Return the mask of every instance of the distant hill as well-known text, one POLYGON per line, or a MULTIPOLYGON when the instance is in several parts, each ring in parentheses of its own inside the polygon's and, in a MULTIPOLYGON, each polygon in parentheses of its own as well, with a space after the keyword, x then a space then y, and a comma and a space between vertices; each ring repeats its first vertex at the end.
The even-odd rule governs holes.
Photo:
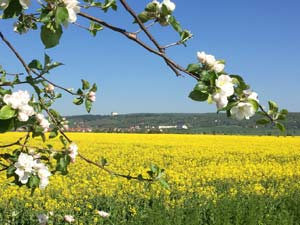
MULTIPOLYGON (((138 113, 136 114, 124 114, 111 116, 109 115, 87 115, 71 116, 67 117, 71 131, 83 131, 104 132, 108 132, 159 133, 180 133, 203 134, 228 134, 271 135, 278 135, 281 133, 278 130, 269 126, 264 127, 255 125, 255 121, 259 116, 254 117, 249 120, 238 121, 233 119, 227 118, 224 113, 204 113, 200 114, 192 113, 138 113)), ((287 135, 300 135, 300 113, 290 113, 285 124, 287 128, 287 135)))

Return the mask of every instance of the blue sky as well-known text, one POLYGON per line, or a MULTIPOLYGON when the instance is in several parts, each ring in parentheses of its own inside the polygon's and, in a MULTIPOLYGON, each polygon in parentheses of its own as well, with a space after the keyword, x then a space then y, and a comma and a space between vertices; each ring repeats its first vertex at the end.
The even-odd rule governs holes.
MULTIPOLYGON (((268 100, 274 100, 282 107, 292 111, 300 111, 299 97, 300 93, 299 85, 300 81, 300 42, 299 15, 300 4, 299 0, 264 0, 249 0, 205 1, 193 0, 189 1, 177 0, 174 15, 181 23, 184 28, 192 31, 194 38, 188 42, 187 48, 182 46, 171 48, 167 52, 170 57, 183 66, 197 61, 196 51, 204 51, 226 61, 226 72, 242 75, 255 91, 259 94, 259 98, 264 106, 268 100)), ((29 63, 34 58, 42 59, 45 52, 51 56, 54 60, 62 62, 66 65, 53 71, 47 78, 67 87, 79 87, 81 77, 98 84, 99 90, 97 94, 97 100, 92 110, 91 114, 108 114, 112 111, 122 113, 157 112, 163 113, 168 112, 216 112, 216 106, 205 103, 194 102, 187 97, 195 84, 195 80, 187 76, 178 77, 165 65, 164 61, 148 52, 122 36, 107 29, 99 32, 95 38, 72 24, 64 32, 60 46, 45 51, 39 37, 39 32, 31 31, 24 35, 19 35, 13 32, 11 25, 13 21, 6 21, 0 20, 0 29, 29 63)), ((118 13, 111 12, 106 15, 99 11, 92 13, 113 24, 134 31, 138 29, 132 24, 132 19, 125 13, 120 4, 118 13)), ((21 72, 22 68, 5 46, 0 42, 0 62, 9 72, 21 72)), ((169 28, 157 26, 150 29, 155 37, 164 44, 172 43, 177 40, 177 34, 169 28)), ((83 107, 76 107, 71 103, 72 98, 64 93, 65 98, 54 105, 65 115, 85 114, 83 107)), ((138 0, 131 0, 127 2, 137 11, 141 11, 148 1, 138 0)), ((86 25, 86 20, 79 18, 78 23, 86 25)))

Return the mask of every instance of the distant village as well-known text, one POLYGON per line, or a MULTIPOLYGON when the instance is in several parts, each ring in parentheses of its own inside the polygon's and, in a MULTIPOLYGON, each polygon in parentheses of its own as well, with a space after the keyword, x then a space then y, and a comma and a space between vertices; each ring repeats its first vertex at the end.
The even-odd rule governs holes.
MULTIPOLYGON (((69 132, 104 132, 125 133, 137 133, 141 132, 145 133, 164 133, 168 130, 172 129, 183 130, 187 130, 189 129, 188 125, 187 125, 183 123, 178 123, 175 125, 168 124, 152 125, 134 125, 127 127, 120 127, 100 128, 95 128, 86 126, 86 123, 82 121, 78 122, 73 122, 67 130, 69 132)), ((110 115, 111 117, 115 117, 119 115, 120 114, 116 112, 112 112, 110 115)))

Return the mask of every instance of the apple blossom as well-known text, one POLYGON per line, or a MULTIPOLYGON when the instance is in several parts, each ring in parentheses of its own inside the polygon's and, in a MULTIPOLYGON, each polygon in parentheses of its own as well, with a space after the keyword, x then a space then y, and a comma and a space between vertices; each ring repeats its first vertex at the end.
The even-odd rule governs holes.
POLYGON ((66 222, 71 223, 75 222, 75 220, 73 216, 71 215, 66 215, 65 214, 64 219, 66 222))
POLYGON ((88 94, 88 99, 93 102, 97 101, 96 100, 96 93, 94 91, 90 91, 88 94))
POLYGON ((234 94, 234 86, 233 81, 231 77, 227 75, 220 75, 216 80, 216 87, 220 88, 224 95, 228 97, 234 94))
POLYGON ((254 115, 255 114, 255 110, 251 103, 245 102, 239 102, 238 105, 231 108, 230 112, 233 118, 238 119, 236 120, 248 119, 254 115))
POLYGON ((66 8, 68 11, 69 19, 68 17, 68 22, 72 23, 76 22, 77 18, 77 13, 81 12, 80 11, 79 1, 75 0, 63 0, 66 6, 66 8))
POLYGON ((55 87, 51 84, 49 84, 45 87, 45 91, 50 93, 54 91, 55 87))
POLYGON ((29 105, 23 105, 19 107, 18 118, 19 121, 23 121, 24 122, 28 120, 30 116, 34 115, 35 113, 33 107, 32 107, 29 105))
POLYGON ((163 0, 162 4, 166 6, 167 7, 169 11, 174 11, 176 7, 175 3, 174 3, 169 0, 163 0))
POLYGON ((251 99, 256 101, 259 102, 258 98, 258 94, 257 93, 250 90, 244 90, 243 92, 245 95, 247 99, 251 99))
POLYGON ((101 217, 106 218, 110 216, 110 214, 104 211, 97 211, 97 212, 101 217))
POLYGON ((11 106, 13 109, 17 109, 22 106, 25 105, 27 105, 30 100, 30 96, 28 92, 29 91, 23 91, 19 90, 21 91, 14 92, 11 94, 5 94, 3 98, 3 100, 6 104, 11 106))
POLYGON ((32 156, 24 153, 21 153, 18 158, 18 161, 13 165, 17 168, 16 169, 15 173, 19 176, 19 180, 22 184, 26 184, 33 170, 33 167, 35 164, 34 160, 32 156))
POLYGON ((69 154, 70 158, 71 156, 71 161, 74 162, 75 162, 75 159, 78 154, 78 147, 73 141, 69 146, 68 150, 69 150, 70 153, 69 154))
POLYGON ((207 54, 204 52, 197 52, 197 56, 199 61, 203 64, 207 65, 211 67, 215 65, 216 64, 216 60, 214 56, 212 55, 207 54))
POLYGON ((41 214, 37 215, 37 216, 39 224, 40 225, 46 225, 48 221, 48 216, 45 214, 41 214))
POLYGON ((45 132, 49 129, 50 125, 49 121, 46 119, 45 118, 43 114, 40 113, 36 115, 37 121, 38 121, 40 126, 44 129, 44 133, 45 132))
POLYGON ((217 60, 216 62, 213 66, 212 69, 217 73, 219 73, 223 71, 225 66, 223 63, 219 63, 217 60))
POLYGON ((222 92, 217 92, 212 95, 213 100, 215 101, 218 109, 221 109, 227 106, 228 102, 227 96, 223 93, 225 92, 220 91, 222 92))
POLYGON ((31 3, 31 1, 29 0, 19 0, 20 3, 23 8, 24 9, 28 9, 28 8, 31 3))
POLYGON ((7 8, 9 4, 9 0, 0 0, 0 9, 4 9, 3 10, 7 8))
POLYGON ((206 53, 202 51, 203 52, 197 52, 197 57, 200 63, 205 64, 206 62, 206 53))
POLYGON ((34 167, 34 169, 35 169, 38 176, 40 180, 40 184, 39 185, 40 189, 43 189, 48 185, 49 181, 49 176, 51 176, 51 174, 48 169, 48 168, 45 164, 38 161, 36 161, 36 163, 34 167))

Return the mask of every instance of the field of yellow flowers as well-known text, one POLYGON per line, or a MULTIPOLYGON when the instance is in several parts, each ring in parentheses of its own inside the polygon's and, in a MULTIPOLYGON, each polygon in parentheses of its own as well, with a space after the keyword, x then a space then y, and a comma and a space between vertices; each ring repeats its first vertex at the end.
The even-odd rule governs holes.
MULTIPOLYGON (((74 220, 73 224, 194 224, 277 224, 300 224, 300 137, 227 136, 211 135, 141 134, 95 134, 69 133, 72 140, 78 144, 80 153, 93 161, 98 161, 103 157, 108 160, 107 168, 126 175, 135 175, 142 174, 145 178, 152 162, 166 170, 166 179, 170 187, 166 189, 156 183, 152 184, 145 182, 135 181, 109 175, 104 171, 79 159, 75 163, 70 165, 68 176, 54 175, 50 177, 50 183, 44 191, 37 190, 31 198, 29 190, 11 185, 4 172, 0 172, 0 224, 39 224, 37 215, 45 215, 48 220, 47 224, 69 224, 64 220, 64 215, 72 215, 74 220), (99 216, 99 211, 109 212, 109 217, 99 216)), ((23 134, 19 133, 0 134, 0 145, 14 141, 23 134)), ((60 145, 58 139, 49 141, 59 149, 60 145)), ((43 143, 34 139, 34 144, 43 143)))

